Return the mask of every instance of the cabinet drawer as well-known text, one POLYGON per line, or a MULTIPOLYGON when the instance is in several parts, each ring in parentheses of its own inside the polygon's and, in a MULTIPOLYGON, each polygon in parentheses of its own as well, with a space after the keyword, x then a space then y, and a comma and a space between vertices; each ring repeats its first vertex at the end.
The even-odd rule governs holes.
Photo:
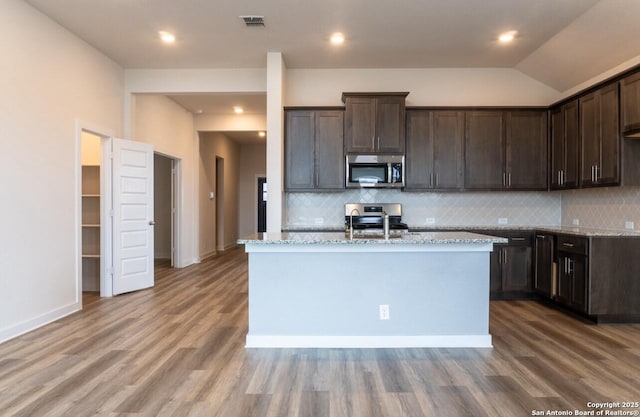
POLYGON ((557 235, 557 250, 559 251, 572 253, 584 255, 588 255, 588 239, 583 238, 579 237, 571 236, 557 235))

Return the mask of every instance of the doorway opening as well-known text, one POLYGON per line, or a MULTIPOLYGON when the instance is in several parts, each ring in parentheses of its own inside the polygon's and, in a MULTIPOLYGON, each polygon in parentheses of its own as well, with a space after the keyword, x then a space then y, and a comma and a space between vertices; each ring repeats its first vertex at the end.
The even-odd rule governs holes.
POLYGON ((155 151, 154 156, 154 219, 155 223, 154 238, 154 263, 156 267, 176 267, 175 243, 177 222, 176 217, 177 208, 176 199, 176 190, 178 186, 176 182, 177 175, 176 175, 178 160, 172 158, 155 151))
POLYGON ((258 181, 257 188, 258 192, 257 199, 257 232, 260 233, 266 232, 266 228, 267 204, 267 181, 266 177, 258 177, 258 181))

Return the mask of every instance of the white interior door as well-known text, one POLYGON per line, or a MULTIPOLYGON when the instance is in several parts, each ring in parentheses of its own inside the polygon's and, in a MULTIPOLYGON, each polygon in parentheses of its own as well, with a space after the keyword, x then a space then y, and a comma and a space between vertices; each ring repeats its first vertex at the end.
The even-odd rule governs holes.
POLYGON ((154 286, 154 200, 153 179, 154 171, 153 146, 145 143, 113 138, 112 143, 112 160, 113 248, 113 291, 114 295, 154 286))

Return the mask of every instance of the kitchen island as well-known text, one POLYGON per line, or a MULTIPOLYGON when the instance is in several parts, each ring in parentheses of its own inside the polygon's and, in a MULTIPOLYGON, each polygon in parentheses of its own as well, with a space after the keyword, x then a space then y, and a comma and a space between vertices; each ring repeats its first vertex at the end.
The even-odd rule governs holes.
POLYGON ((344 233, 292 233, 258 234, 239 240, 249 255, 249 330, 246 341, 246 347, 491 347, 491 337, 489 333, 489 256, 494 243, 504 243, 506 239, 464 232, 428 232, 424 233, 408 233, 386 239, 380 236, 364 236, 351 239, 344 233))

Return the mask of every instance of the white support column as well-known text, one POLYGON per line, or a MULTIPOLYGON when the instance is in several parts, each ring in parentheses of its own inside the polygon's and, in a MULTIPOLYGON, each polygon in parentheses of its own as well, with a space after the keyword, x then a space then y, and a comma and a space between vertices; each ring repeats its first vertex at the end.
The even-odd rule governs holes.
POLYGON ((282 228, 284 210, 283 205, 283 154, 284 124, 283 115, 285 80, 286 67, 281 52, 269 52, 267 56, 267 178, 268 185, 267 214, 267 232, 280 232, 282 228))

